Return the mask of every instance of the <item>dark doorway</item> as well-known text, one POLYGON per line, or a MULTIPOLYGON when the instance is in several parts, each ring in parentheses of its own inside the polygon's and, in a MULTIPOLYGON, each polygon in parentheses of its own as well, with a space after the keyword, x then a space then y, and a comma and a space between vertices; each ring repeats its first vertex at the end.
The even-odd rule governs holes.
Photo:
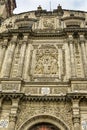
POLYGON ((60 129, 53 125, 48 123, 39 123, 41 124, 37 124, 30 128, 29 130, 60 130, 60 129))

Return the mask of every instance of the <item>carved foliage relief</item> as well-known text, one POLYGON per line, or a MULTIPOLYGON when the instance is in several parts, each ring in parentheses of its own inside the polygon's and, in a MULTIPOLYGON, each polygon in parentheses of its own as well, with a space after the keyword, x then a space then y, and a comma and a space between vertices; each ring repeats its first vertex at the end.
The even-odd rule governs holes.
POLYGON ((62 120, 71 128, 72 126, 72 118, 71 114, 72 116, 70 104, 61 102, 56 102, 58 103, 54 102, 53 103, 51 102, 25 102, 27 103, 23 103, 21 107, 21 111, 19 113, 18 119, 16 127, 17 130, 23 123, 24 122, 29 119, 33 117, 33 116, 44 115, 42 114, 47 115, 56 116, 58 118, 62 120))

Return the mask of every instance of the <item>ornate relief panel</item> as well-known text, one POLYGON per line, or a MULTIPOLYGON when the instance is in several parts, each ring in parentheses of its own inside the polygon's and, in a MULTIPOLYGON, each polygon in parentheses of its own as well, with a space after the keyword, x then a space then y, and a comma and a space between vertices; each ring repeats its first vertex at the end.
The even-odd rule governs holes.
POLYGON ((33 77, 32 81, 33 80, 37 81, 39 79, 43 81, 44 81, 45 76, 47 78, 46 81, 49 81, 51 77, 52 81, 55 79, 53 78, 58 78, 59 76, 59 70, 58 55, 58 49, 57 49, 52 45, 43 45, 39 47, 35 49, 34 49, 32 57, 31 73, 31 74, 33 77))
POLYGON ((72 129, 72 114, 70 104, 61 102, 24 102, 26 103, 22 103, 21 108, 21 110, 18 117, 16 128, 17 130, 21 125, 22 123, 26 121, 26 120, 30 118, 30 119, 35 116, 42 115, 48 115, 57 117, 62 120, 72 129))
POLYGON ((37 49, 36 56, 36 61, 35 70, 34 74, 41 74, 45 75, 45 74, 47 75, 52 74, 50 75, 54 74, 58 74, 58 51, 53 48, 51 49, 52 48, 48 49, 50 48, 45 49, 47 48, 43 49, 42 48, 38 50, 37 49))
POLYGON ((43 20, 43 27, 46 29, 54 29, 55 27, 55 19, 51 17, 45 17, 43 20))
POLYGON ((30 69, 31 68, 29 72, 31 77, 31 80, 34 81, 42 81, 40 82, 44 81, 46 82, 51 81, 51 82, 55 81, 59 81, 63 80, 65 74, 66 68, 65 70, 66 66, 65 68, 66 65, 65 60, 65 51, 66 50, 62 49, 62 45, 58 45, 46 44, 45 43, 41 45, 34 45, 33 44, 34 48, 32 52, 31 61, 30 69))

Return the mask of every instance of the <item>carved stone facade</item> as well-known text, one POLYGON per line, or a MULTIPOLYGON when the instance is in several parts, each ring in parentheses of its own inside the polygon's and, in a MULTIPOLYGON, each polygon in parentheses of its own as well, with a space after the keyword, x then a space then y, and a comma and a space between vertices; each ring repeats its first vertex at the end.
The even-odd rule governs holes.
MULTIPOLYGON (((52 11, 48 11, 44 10, 39 6, 37 10, 15 15, 1 21, 0 32, 0 129, 3 130, 35 130, 33 129, 46 130, 87 130, 87 13, 83 11, 69 10, 63 10, 59 4, 58 8, 52 11)), ((9 8, 12 7, 12 11, 15 7, 15 1, 10 0, 10 4, 12 1, 14 6, 9 5, 9 8)), ((3 0, 2 3, 0 1, 0 6, 4 5, 3 0)))

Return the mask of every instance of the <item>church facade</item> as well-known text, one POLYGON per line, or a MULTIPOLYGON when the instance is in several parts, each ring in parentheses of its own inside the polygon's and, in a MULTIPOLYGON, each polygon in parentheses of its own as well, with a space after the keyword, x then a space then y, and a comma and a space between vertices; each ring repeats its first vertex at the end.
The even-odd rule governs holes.
POLYGON ((12 11, 16 8, 16 4, 15 0, 1 0, 0 3, 0 129, 3 130, 87 130, 87 12, 83 11, 69 10, 64 9, 59 5, 56 10, 51 11, 43 10, 41 6, 36 9, 38 10, 26 12, 14 15, 12 11))

